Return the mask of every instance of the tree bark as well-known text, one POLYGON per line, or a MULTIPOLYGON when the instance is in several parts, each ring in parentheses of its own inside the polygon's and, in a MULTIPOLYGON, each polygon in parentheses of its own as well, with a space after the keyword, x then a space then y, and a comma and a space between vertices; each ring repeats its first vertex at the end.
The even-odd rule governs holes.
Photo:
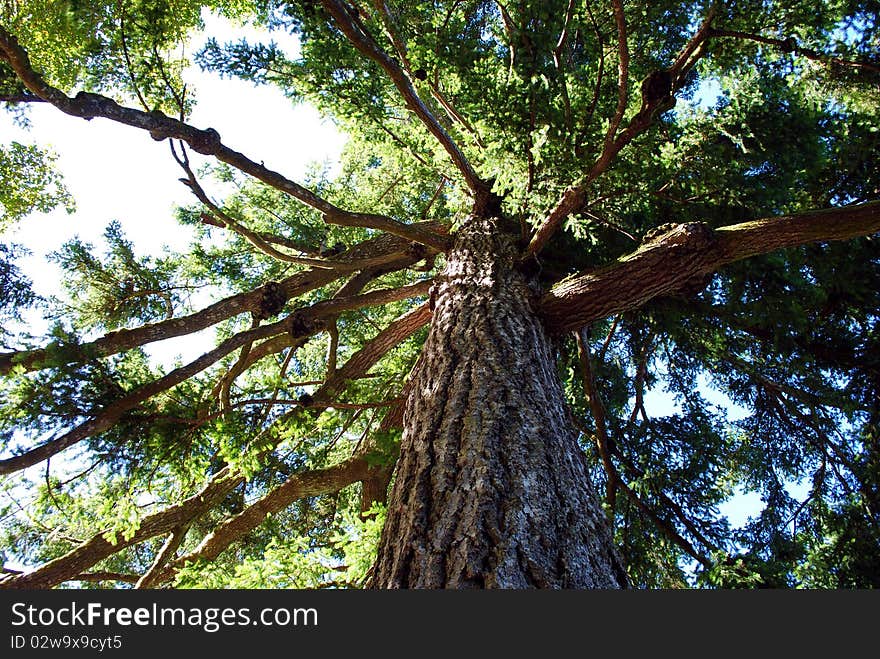
POLYGON ((407 405, 401 453, 371 586, 380 588, 625 588, 626 575, 614 548, 605 517, 589 483, 584 458, 568 416, 550 339, 536 313, 537 297, 515 266, 518 251, 491 219, 471 218, 458 232, 443 274, 437 279, 433 322, 407 405))
POLYGON ((771 217, 712 229, 701 223, 679 224, 667 232, 641 245, 637 250, 598 270, 573 276, 559 282, 541 298, 540 314, 545 324, 555 333, 576 330, 597 320, 642 306, 651 299, 672 293, 691 282, 717 270, 727 264, 758 255, 814 242, 851 239, 880 232, 880 201, 771 217))

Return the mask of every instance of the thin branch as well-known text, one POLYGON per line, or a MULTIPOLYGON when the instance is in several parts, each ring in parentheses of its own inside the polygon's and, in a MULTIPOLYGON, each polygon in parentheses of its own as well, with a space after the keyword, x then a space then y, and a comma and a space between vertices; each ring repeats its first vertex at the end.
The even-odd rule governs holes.
POLYGON ((340 271, 352 271, 360 269, 364 266, 356 262, 346 261, 335 261, 288 254, 277 249, 271 245, 258 234, 235 220, 228 214, 211 201, 198 181, 187 160, 183 158, 179 158, 175 152, 175 158, 187 175, 187 179, 180 179, 203 205, 210 210, 213 215, 218 218, 224 227, 240 235, 255 247, 266 255, 279 261, 319 268, 334 269, 340 271))
POLYGON ((634 242, 639 243, 639 239, 634 236, 619 224, 599 214, 597 211, 588 208, 583 211, 585 215, 621 234, 625 236, 634 242))
POLYGON ((569 0, 562 29, 553 50, 554 65, 560 80, 560 89, 563 102, 564 118, 564 123, 566 127, 566 141, 570 138, 573 128, 572 108, 569 95, 565 68, 563 64, 563 55, 565 51, 569 28, 574 12, 575 0, 569 0))
POLYGON ((634 385, 635 399, 633 409, 627 422, 626 428, 631 427, 635 420, 637 415, 641 413, 643 421, 648 422, 648 416, 644 404, 644 397, 645 383, 648 372, 648 363, 652 350, 652 346, 654 335, 652 331, 645 339, 637 364, 634 385))
POLYGON ((212 128, 201 130, 167 116, 160 111, 146 112, 121 106, 112 99, 98 94, 81 92, 72 98, 46 83, 31 65, 26 52, 19 46, 15 37, 0 26, 0 56, 7 61, 24 85, 66 114, 88 120, 98 116, 147 131, 155 140, 176 139, 186 143, 197 153, 212 156, 322 212, 325 221, 336 225, 368 228, 385 231, 443 251, 449 247, 446 237, 428 232, 417 226, 404 224, 384 215, 352 212, 341 209, 303 186, 229 148, 223 144, 217 131, 212 128))
MULTIPOLYGON (((399 36, 394 26, 394 21, 387 4, 384 0, 373 0, 373 5, 379 15, 384 29, 408 76, 412 79, 416 77, 413 70, 404 41, 399 36)), ((443 108, 451 119, 461 125, 472 137, 475 143, 481 148, 485 146, 476 130, 464 116, 460 114, 440 90, 437 82, 425 79, 426 82, 433 97, 443 108)))
POLYGON ((669 538, 687 554, 706 567, 711 567, 712 561, 696 550, 694 546, 678 533, 670 522, 662 518, 635 493, 626 482, 621 479, 619 483, 620 488, 640 510, 648 516, 661 532, 669 538))
POLYGON ((622 317, 619 313, 614 318, 598 355, 599 361, 604 361, 608 349, 613 338, 616 333, 620 321, 622 317))
MULTIPOLYGON (((598 46, 597 50, 599 55, 598 68, 596 79, 591 100, 587 107, 583 121, 584 132, 585 132, 598 104, 599 99, 601 95, 601 88, 604 80, 605 62, 605 47, 600 28, 594 16, 589 2, 585 4, 587 12, 593 26, 597 41, 598 46)), ((576 155, 580 156, 581 149, 582 135, 575 140, 575 151, 576 155)))
POLYGON ((120 13, 120 38, 122 51, 126 66, 126 71, 129 77, 134 91, 140 103, 145 110, 149 110, 149 106, 142 95, 136 78, 134 74, 134 68, 131 61, 127 45, 125 26, 125 8, 123 0, 117 1, 117 8, 120 13))
POLYGON ((339 333, 336 322, 334 321, 329 324, 328 330, 329 340, 327 355, 327 362, 326 377, 328 379, 334 375, 337 369, 337 356, 339 341, 339 333))
POLYGON ((174 572, 188 563, 201 560, 211 561, 232 544, 259 526, 267 517, 284 509, 297 500, 306 497, 313 497, 336 492, 351 484, 360 480, 368 475, 369 465, 364 457, 355 457, 335 466, 292 475, 287 481, 269 492, 236 515, 228 519, 216 527, 200 544, 196 549, 178 558, 167 568, 157 575, 157 580, 166 581, 173 577, 174 572))
POLYGON ((182 92, 178 93, 171 81, 164 66, 162 58, 154 42, 152 49, 155 59, 156 66, 164 83, 174 99, 179 112, 178 118, 183 121, 185 117, 185 104, 184 100, 186 92, 186 86, 184 85, 182 92))
POLYGON ((440 196, 441 193, 446 184, 447 180, 445 177, 441 177, 440 182, 438 186, 422 212, 422 220, 427 220, 427 216, 429 212, 433 205, 440 196))
POLYGON ((611 0, 614 13, 618 36, 618 104, 614 115, 609 123, 604 142, 603 153, 608 152, 612 149, 613 143, 627 107, 628 98, 629 54, 627 28, 623 4, 623 0, 611 0))
MULTIPOLYGON (((215 389, 219 389, 220 409, 223 414, 227 415, 231 414, 230 390, 235 381, 247 368, 247 360, 253 345, 253 341, 247 341, 240 349, 239 355, 236 361, 220 379, 215 389)), ((259 322, 255 318, 250 329, 259 326, 259 322)), ((212 390, 212 396, 216 394, 212 390)))
POLYGON ((868 70, 880 74, 880 65, 869 61, 857 61, 844 59, 799 46, 793 37, 782 39, 766 37, 760 35, 733 30, 726 30, 712 29, 708 35, 712 38, 731 38, 752 41, 773 46, 784 52, 797 54, 811 60, 823 63, 868 70))
MULTIPOLYGON (((696 525, 684 512, 681 507, 660 489, 651 484, 652 489, 662 504, 674 513, 695 538, 703 545, 712 551, 720 551, 720 547, 711 541, 698 529, 696 525)), ((639 468, 615 446, 613 452, 618 458, 625 468, 636 476, 640 478, 644 476, 644 471, 639 468)))
POLYGON ((446 151, 463 177, 477 204, 483 203, 490 192, 488 184, 480 178, 460 149, 421 99, 413 86, 411 81, 399 64, 382 50, 359 20, 353 18, 345 3, 338 0, 322 0, 322 5, 333 18, 336 24, 358 51, 378 64, 390 78, 401 94, 408 108, 413 111, 446 151))
MULTIPOLYGON (((365 403, 357 403, 337 401, 330 401, 320 405, 328 408, 362 410, 389 407, 397 404, 401 401, 400 397, 381 401, 365 403)), ((302 400, 298 399, 285 399, 274 397, 269 398, 252 398, 236 401, 233 407, 242 407, 250 405, 263 405, 267 404, 288 406, 313 407, 312 404, 304 405, 302 400)), ((317 381, 312 384, 321 384, 321 382, 317 381)))
POLYGON ((608 434, 605 408, 596 386, 589 354, 589 350, 583 335, 583 330, 578 330, 575 334, 584 392, 592 414, 596 430, 595 437, 598 451, 606 473, 606 494, 605 498, 609 519, 613 524, 616 505, 616 494, 619 478, 617 471, 611 459, 610 446, 610 439, 608 434))
POLYGON ((507 77, 508 82, 514 70, 516 57, 515 42, 515 26, 508 9, 500 0, 495 0, 495 4, 499 9, 508 43, 509 61, 507 77))
MULTIPOLYGON (((643 104, 642 108, 630 121, 626 128, 618 136, 608 139, 609 132, 602 152, 586 175, 579 181, 569 187, 535 232, 526 250, 527 255, 537 254, 544 247, 566 218, 584 207, 588 186, 608 169, 619 152, 636 137, 647 130, 653 123, 655 114, 659 109, 670 101, 670 97, 661 96, 643 104)), ((684 81, 683 71, 692 66, 697 58, 702 55, 701 45, 709 36, 710 24, 717 10, 713 5, 703 23, 679 55, 672 67, 667 71, 672 81, 672 90, 673 94, 684 81)), ((621 102, 625 105, 625 94, 620 96, 621 86, 625 71, 622 62, 619 68, 619 97, 618 108, 615 117, 620 113, 621 102)), ((619 52, 626 47, 620 41, 622 12, 616 12, 619 38, 619 52)), ((625 23, 623 26, 625 39, 625 23)))
POLYGON ((132 536, 128 538, 119 538, 117 543, 111 543, 102 531, 66 554, 48 562, 31 572, 12 575, 0 580, 0 588, 27 589, 46 589, 82 576, 83 571, 111 555, 150 538, 168 533, 211 509, 225 497, 228 492, 244 482, 244 478, 232 474, 228 468, 223 468, 216 474, 194 495, 161 511, 145 516, 132 536))

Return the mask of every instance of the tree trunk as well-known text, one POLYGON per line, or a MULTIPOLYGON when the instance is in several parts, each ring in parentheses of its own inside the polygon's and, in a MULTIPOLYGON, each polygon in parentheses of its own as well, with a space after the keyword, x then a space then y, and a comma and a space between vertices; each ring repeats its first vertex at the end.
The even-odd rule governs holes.
POLYGON ((517 250, 491 219, 472 218, 458 233, 443 274, 436 281, 434 318, 407 406, 401 452, 371 585, 378 588, 625 588, 625 572, 613 546, 606 520, 589 483, 584 458, 568 418, 550 339, 535 312, 537 297, 514 266, 517 250))

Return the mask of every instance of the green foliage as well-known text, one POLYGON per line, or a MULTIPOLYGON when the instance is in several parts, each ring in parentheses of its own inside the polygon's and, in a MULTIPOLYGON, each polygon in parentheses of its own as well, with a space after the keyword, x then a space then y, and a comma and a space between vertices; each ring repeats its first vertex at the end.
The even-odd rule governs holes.
POLYGON ((63 284, 68 296, 74 324, 77 329, 104 328, 114 330, 136 321, 141 323, 172 317, 180 300, 180 286, 175 285, 178 264, 176 258, 137 258, 133 244, 125 238, 121 224, 115 220, 105 230, 104 237, 107 247, 104 259, 99 259, 92 254, 93 246, 75 238, 49 257, 59 264, 66 275, 63 284))
POLYGON ((178 572, 175 585, 179 588, 219 588, 258 589, 343 587, 350 588, 362 587, 374 560, 385 515, 384 507, 376 506, 362 516, 352 512, 346 512, 333 522, 333 532, 327 545, 317 548, 308 537, 273 538, 262 554, 247 558, 233 565, 220 563, 195 562, 188 564, 178 572))
POLYGON ((0 147, 0 232, 6 231, 23 218, 34 212, 47 213, 60 205, 69 213, 73 213, 75 206, 72 198, 64 187, 55 165, 57 157, 41 150, 36 145, 24 145, 17 142, 0 147))
MULTIPOLYGON (((18 245, 13 245, 0 244, 0 318, 21 320, 21 312, 31 306, 37 298, 32 291, 29 279, 23 275, 14 260, 28 253, 18 245)), ((1 335, 8 334, 4 328, 1 335)))
MULTIPOLYGON (((559 363, 568 403, 583 429, 580 439, 634 585, 663 588, 856 588, 880 586, 880 447, 880 251, 877 236, 778 251, 727 266, 708 281, 586 328, 595 390, 603 404, 609 452, 622 486, 606 497, 612 480, 596 447, 599 432, 572 339, 560 340, 559 363), (763 505, 737 528, 720 512, 737 489, 760 495, 763 505)), ((641 107, 639 81, 673 61, 712 5, 719 10, 714 27, 759 38, 714 37, 678 92, 676 105, 620 152, 541 255, 540 287, 604 265, 635 249, 649 230, 669 222, 700 221, 716 227, 772 215, 877 200, 880 196, 877 2, 735 1, 720 3, 663 1, 624 4, 629 36, 629 85, 623 101, 623 128, 641 107)), ((446 152, 417 118, 387 75, 346 40, 318 2, 25 0, 3 4, 3 27, 16 34, 45 80, 71 94, 81 89, 105 93, 124 103, 185 117, 198 95, 182 83, 188 55, 206 71, 279 88, 293 103, 310 102, 348 135, 339 168, 316 164, 300 182, 341 209, 387 215, 402 222, 437 219, 454 228, 471 205, 446 152), (266 39, 210 40, 195 54, 187 41, 210 11, 270 30, 266 39)), ((219 524, 300 472, 332 466, 362 450, 372 468, 394 465, 400 432, 379 427, 418 357, 424 330, 385 354, 367 374, 334 393, 335 408, 303 407, 328 377, 329 327, 300 346, 269 351, 226 382, 223 377, 262 343, 241 347, 188 379, 123 413, 40 479, 5 486, 0 541, 8 559, 32 566, 58 557, 95 534, 117 542, 131 536, 146 515, 189 496, 226 465, 248 479, 192 524, 179 553, 191 551, 219 524), (226 384, 230 409, 216 402, 226 384)), ((594 3, 437 0, 430 3, 386 2, 386 20, 367 2, 359 21, 405 70, 424 103, 499 196, 507 219, 534 228, 599 157, 619 102, 617 35, 611 7, 594 3)), ((58 321, 49 330, 43 370, 11 373, 0 382, 0 435, 5 457, 41 444, 99 416, 121 398, 181 365, 157 364, 143 346, 115 356, 83 355, 81 344, 106 332, 177 320, 220 299, 307 271, 306 267, 273 259, 193 206, 177 209, 177 220, 195 229, 196 242, 183 254, 144 255, 123 233, 123 218, 106 228, 103 247, 73 239, 52 255, 63 272, 64 299, 38 300, 16 263, 24 248, 0 244, 0 315, 18 320, 32 306, 58 321)), ((357 486, 331 496, 305 498, 272 516, 210 564, 191 563, 177 574, 176 587, 262 588, 361 587, 372 561, 385 513, 379 507, 362 516, 357 486)), ((372 230, 332 225, 285 194, 216 162, 198 171, 218 189, 222 212, 290 254, 318 257, 335 245, 350 247, 376 235, 372 230)), ((74 209, 51 154, 14 142, 0 150, 0 230, 56 208, 74 209)), ((340 313, 334 322, 338 368, 393 320, 425 300, 415 299, 340 313)), ((95 568, 143 574, 164 540, 155 538, 107 558, 95 568)), ((422 281, 443 266, 440 259, 422 269, 378 270, 358 293, 422 281)), ((203 352, 253 326, 245 307, 213 323, 203 352)), ((278 317, 336 296, 342 278, 287 301, 278 317)), ((0 61, 0 97, 13 98, 25 92, 6 64, 0 61)))

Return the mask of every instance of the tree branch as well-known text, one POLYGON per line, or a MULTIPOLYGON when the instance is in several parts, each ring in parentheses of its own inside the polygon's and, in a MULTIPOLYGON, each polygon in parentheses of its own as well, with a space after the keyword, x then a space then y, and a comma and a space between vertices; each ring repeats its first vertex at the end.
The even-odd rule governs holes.
POLYGON ((385 53, 358 19, 353 18, 346 4, 338 0, 322 0, 322 4, 340 29, 358 51, 379 65, 386 73, 401 94, 408 108, 413 111, 446 151, 457 168, 464 178, 466 185, 474 196, 477 206, 484 202, 491 191, 489 185, 479 177, 463 153, 419 96, 400 64, 385 53))
MULTIPOLYGON (((243 477, 224 467, 195 495, 179 503, 147 516, 141 520, 137 530, 129 539, 121 539, 114 546, 100 533, 68 553, 28 573, 12 575, 0 580, 0 588, 46 589, 71 579, 112 554, 156 536, 169 533, 212 509, 231 491, 245 482, 243 477)), ((344 388, 347 382, 364 376, 391 348, 409 337, 429 321, 431 313, 426 303, 398 318, 355 353, 337 373, 315 393, 315 401, 331 400, 333 396, 344 388)), ((272 443, 266 450, 274 448, 272 443)))
POLYGON ((257 249, 271 258, 284 262, 324 269, 332 269, 342 272, 360 270, 363 266, 355 262, 335 261, 289 254, 278 250, 256 232, 252 231, 237 221, 211 201, 193 172, 186 157, 178 158, 175 152, 175 157, 187 175, 187 179, 180 179, 192 192, 197 199, 219 220, 220 226, 228 229, 241 236, 257 249))
POLYGON ((157 555, 148 571, 138 580, 135 586, 136 589, 149 589, 159 582, 159 578, 166 564, 173 558, 186 536, 189 526, 185 525, 173 530, 157 555))
MULTIPOLYGON (((372 0, 372 3, 378 14, 386 33, 399 57, 403 67, 410 79, 414 77, 412 65, 409 60, 406 45, 397 33, 391 13, 385 0, 372 0)), ((468 132, 479 147, 484 148, 481 138, 475 129, 465 117, 461 115, 440 90, 438 83, 427 78, 425 81, 434 99, 443 107, 450 119, 458 123, 468 132)))
POLYGON ((628 100, 629 56, 627 29, 623 5, 623 0, 611 0, 618 34, 618 103, 615 113, 610 122, 605 138, 603 152, 610 151, 627 106, 628 100))
POLYGON ((98 94, 81 92, 72 98, 46 83, 32 67, 25 51, 18 44, 16 38, 0 26, 0 56, 6 60, 26 87, 66 114, 88 120, 100 117, 147 131, 155 140, 176 139, 186 143, 197 153, 212 156, 322 212, 326 222, 339 225, 377 229, 444 251, 448 248, 447 238, 426 231, 417 226, 404 224, 384 215, 352 212, 341 209, 301 185, 229 148, 223 144, 217 131, 212 128, 200 130, 158 111, 146 112, 122 106, 112 99, 98 94))
POLYGON ((672 293, 697 277, 702 277, 727 264, 756 255, 818 241, 845 240, 880 232, 880 201, 863 204, 767 218, 719 228, 713 231, 705 225, 694 223, 679 225, 672 231, 641 246, 638 250, 599 270, 571 277, 554 286, 541 300, 540 311, 549 327, 556 332, 569 331, 614 314, 638 308, 655 297, 672 293))
POLYGON ((157 574, 156 583, 172 579, 176 570, 191 562, 213 560, 232 544, 242 538, 263 523, 268 516, 278 513, 299 499, 333 493, 367 477, 370 467, 364 456, 350 458, 335 466, 292 475, 286 482, 269 492, 238 514, 226 520, 205 537, 196 549, 176 559, 166 568, 157 574))
POLYGON ((579 361, 581 369, 581 377, 585 395, 592 414, 596 430, 595 437, 597 448, 607 477, 606 500, 609 519, 613 526, 615 511, 616 492, 619 480, 619 475, 611 459, 610 448, 610 439, 608 435, 605 408, 597 390, 591 364, 588 347, 583 335, 583 329, 579 329, 575 334, 579 361))
POLYGON ((285 331, 288 324, 288 318, 280 321, 242 332, 224 341, 215 348, 189 363, 173 370, 164 376, 138 388, 113 402, 84 422, 55 439, 7 459, 0 460, 0 475, 11 474, 39 463, 59 453, 69 447, 85 439, 108 429, 120 420, 124 414, 148 399, 192 377, 221 359, 234 350, 251 341, 285 331))
POLYGON ((773 46, 784 52, 800 55, 810 60, 834 64, 846 67, 859 68, 871 71, 875 73, 880 73, 880 66, 872 62, 856 61, 844 59, 829 55, 810 49, 798 46, 794 38, 781 39, 733 30, 712 29, 708 35, 712 38, 729 38, 752 41, 773 46))
POLYGON ((244 478, 232 474, 228 468, 224 468, 212 477, 198 493, 178 503, 143 518, 134 534, 129 539, 119 538, 116 544, 111 543, 101 532, 66 554, 49 562, 30 572, 9 576, 0 580, 0 589, 48 589, 66 581, 74 580, 86 570, 100 561, 124 549, 156 536, 169 533, 208 511, 216 505, 233 489, 244 482, 244 478))
MULTIPOLYGON (((626 145, 652 125, 657 112, 675 97, 661 96, 653 99, 645 99, 641 110, 632 118, 624 131, 615 140, 610 127, 614 126, 614 135, 618 129, 612 120, 602 153, 585 176, 565 191, 557 204, 550 212, 535 232, 526 250, 527 255, 538 254, 567 217, 576 212, 585 204, 588 186, 609 168, 617 155, 626 145)), ((709 36, 710 24, 717 10, 714 6, 709 11, 705 20, 695 34, 681 52, 668 72, 671 82, 673 95, 683 82, 683 72, 692 65, 702 54, 701 45, 709 36)), ((625 72, 623 62, 619 69, 619 101, 615 119, 620 112, 621 103, 626 106, 626 90, 621 88, 625 72)), ((623 18, 622 11, 615 12, 620 40, 621 22, 623 18)), ((620 44, 619 51, 623 51, 624 45, 620 44)), ((625 22, 623 27, 625 39, 625 22)))
POLYGON ((277 322, 252 328, 234 335, 187 365, 178 368, 152 382, 137 389, 112 403, 90 419, 59 437, 11 458, 0 460, 0 475, 16 472, 39 463, 80 441, 110 428, 126 413, 148 399, 190 378, 221 359, 234 350, 256 340, 289 331, 296 336, 312 335, 322 329, 321 320, 342 310, 354 309, 425 294, 431 282, 420 282, 395 289, 385 289, 349 298, 320 302, 306 309, 301 309, 277 322))
MULTIPOLYGON (((200 331, 229 318, 256 309, 263 295, 261 287, 219 301, 193 314, 131 329, 117 330, 90 342, 79 344, 65 344, 53 343, 43 348, 6 353, 0 353, 0 376, 15 371, 27 372, 44 368, 84 362, 118 353, 153 342, 181 336, 200 331)), ((337 255, 335 261, 355 264, 360 268, 380 268, 385 272, 392 272, 412 265, 426 257, 418 250, 414 250, 411 243, 393 235, 383 235, 360 243, 337 255)), ((326 269, 316 269, 295 274, 278 282, 278 290, 290 299, 329 284, 344 273, 326 269)), ((422 224, 429 231, 446 232, 446 226, 438 222, 426 222, 422 224)))

